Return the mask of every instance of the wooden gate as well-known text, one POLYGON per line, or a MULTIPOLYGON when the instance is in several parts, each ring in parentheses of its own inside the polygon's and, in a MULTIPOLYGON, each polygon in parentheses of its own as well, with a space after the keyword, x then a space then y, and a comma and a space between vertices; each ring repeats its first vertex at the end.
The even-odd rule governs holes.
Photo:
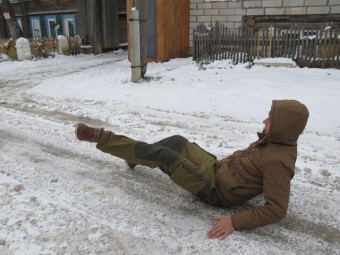
POLYGON ((81 35, 85 36, 87 42, 89 42, 93 47, 95 53, 100 53, 106 50, 111 50, 119 47, 119 39, 118 16, 118 0, 100 0, 96 1, 88 0, 81 0, 79 4, 81 20, 81 35))
MULTIPOLYGON (((166 61, 172 58, 181 57, 187 57, 189 53, 189 14, 190 0, 148 0, 147 22, 148 26, 148 53, 147 51, 148 61, 152 61, 161 62, 166 61)), ((127 0, 127 11, 128 21, 130 11, 133 6, 133 0, 127 0)), ((128 37, 128 42, 131 40, 128 37)))

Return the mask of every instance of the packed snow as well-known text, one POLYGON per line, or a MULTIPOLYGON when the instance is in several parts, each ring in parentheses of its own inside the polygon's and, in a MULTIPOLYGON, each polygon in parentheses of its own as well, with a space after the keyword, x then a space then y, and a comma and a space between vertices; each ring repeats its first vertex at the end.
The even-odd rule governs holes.
MULTIPOLYGON (((248 63, 236 65, 227 60, 203 65, 193 62, 191 58, 174 59, 164 63, 148 63, 146 77, 138 83, 132 83, 130 65, 124 50, 98 55, 57 56, 53 58, 34 61, 0 61, 0 255, 73 254, 299 254, 340 254, 340 175, 339 170, 340 152, 340 70, 253 66, 248 63), (227 215, 261 204, 265 200, 260 196, 243 205, 230 208, 217 208, 204 204, 175 184, 159 170, 138 166, 132 171, 125 168, 124 161, 98 151, 93 144, 75 140, 73 124, 79 121, 148 142, 154 142, 171 135, 180 134, 221 158, 256 141, 256 131, 261 131, 273 99, 296 99, 307 105, 310 112, 309 122, 299 141, 296 174, 292 182, 290 205, 287 217, 279 223, 247 231, 235 231, 225 240, 210 240, 205 236, 213 224, 208 217, 218 214, 227 215)), ((277 63, 293 63, 289 60, 278 59, 277 63)))

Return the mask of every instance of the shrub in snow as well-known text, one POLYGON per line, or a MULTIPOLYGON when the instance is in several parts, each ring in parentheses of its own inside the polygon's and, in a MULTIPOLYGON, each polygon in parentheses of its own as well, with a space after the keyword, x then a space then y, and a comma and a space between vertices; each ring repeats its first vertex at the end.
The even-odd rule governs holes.
POLYGON ((8 52, 7 54, 11 59, 16 60, 17 60, 16 44, 14 40, 15 39, 10 39, 10 41, 8 43, 8 52))
POLYGON ((10 40, 0 40, 0 55, 3 54, 7 55, 10 59, 15 60, 17 60, 17 55, 16 51, 15 42, 13 39, 8 39, 10 40))
POLYGON ((210 61, 208 56, 205 56, 199 60, 196 61, 196 65, 197 64, 199 70, 206 70, 206 66, 205 68, 206 65, 210 64, 210 61))
POLYGON ((94 50, 92 46, 90 45, 81 45, 80 47, 81 53, 88 54, 93 54, 94 52, 94 50))
POLYGON ((54 57, 55 51, 56 53, 57 43, 57 39, 55 38, 44 38, 40 39, 31 39, 30 42, 32 54, 34 57, 35 58, 39 59, 40 58, 54 57))

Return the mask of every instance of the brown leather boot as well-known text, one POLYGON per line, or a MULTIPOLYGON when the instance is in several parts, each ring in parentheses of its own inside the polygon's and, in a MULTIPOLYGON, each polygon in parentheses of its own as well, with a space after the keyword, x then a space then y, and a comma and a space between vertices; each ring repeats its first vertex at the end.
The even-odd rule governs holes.
POLYGON ((104 129, 102 128, 93 128, 81 123, 77 123, 76 126, 75 130, 75 134, 78 140, 98 143, 100 139, 102 133, 104 129))
POLYGON ((137 165, 138 164, 131 163, 133 162, 125 161, 125 163, 127 167, 129 170, 133 170, 137 165))

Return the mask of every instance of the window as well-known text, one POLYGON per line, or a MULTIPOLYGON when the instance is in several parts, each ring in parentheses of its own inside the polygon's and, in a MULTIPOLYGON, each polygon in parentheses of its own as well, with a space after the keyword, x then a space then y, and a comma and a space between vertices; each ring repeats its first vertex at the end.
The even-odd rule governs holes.
POLYGON ((45 16, 46 25, 47 35, 49 37, 54 37, 58 35, 57 32, 57 27, 56 16, 45 16))
POLYGON ((76 35, 76 26, 75 15, 63 15, 62 18, 62 22, 64 34, 65 36, 72 37, 76 35))
POLYGON ((33 39, 34 38, 40 38, 42 37, 42 33, 41 26, 40 17, 38 16, 33 16, 29 18, 30 22, 30 27, 33 39))
POLYGON ((22 23, 22 17, 17 17, 16 19, 18 24, 19 24, 20 27, 23 32, 22 23))

